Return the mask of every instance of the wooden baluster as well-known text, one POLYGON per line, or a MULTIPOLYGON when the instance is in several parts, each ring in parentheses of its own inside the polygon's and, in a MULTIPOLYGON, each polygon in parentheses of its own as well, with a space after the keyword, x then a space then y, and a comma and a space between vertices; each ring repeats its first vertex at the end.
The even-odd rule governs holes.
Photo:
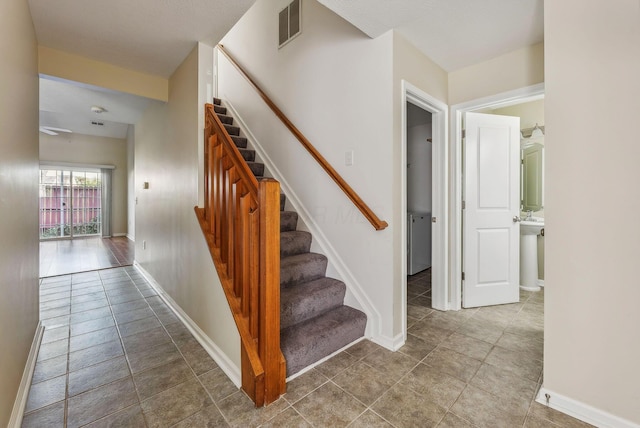
POLYGON ((213 158, 212 166, 213 184, 213 191, 212 200, 213 206, 212 210, 213 220, 213 227, 214 243, 215 247, 219 249, 221 244, 221 221, 222 205, 221 201, 222 191, 222 145, 219 141, 215 146, 212 154, 213 158))
MULTIPOLYGON (((234 234, 235 216, 235 201, 233 200, 234 192, 233 192, 235 183, 237 179, 236 176, 235 165, 226 170, 225 183, 225 198, 226 204, 225 208, 226 212, 226 234, 227 238, 226 243, 226 248, 222 249, 225 251, 227 268, 227 275, 231 278, 233 278, 234 270, 234 264, 235 238, 234 234)), ((238 297, 236 286, 234 283, 234 291, 238 297)))
POLYGON ((264 179, 259 182, 260 230, 260 302, 259 351, 265 372, 265 403, 268 404, 276 400, 281 394, 282 377, 280 361, 281 356, 280 343, 280 217, 279 213, 280 195, 279 183, 272 179, 264 179))
POLYGON ((250 226, 249 222, 250 200, 250 195, 245 193, 239 200, 239 212, 240 214, 238 244, 240 256, 239 262, 236 266, 236 276, 241 284, 242 308, 243 316, 250 317, 250 264, 249 262, 251 249, 249 245, 250 241, 250 226))
POLYGON ((250 331, 253 338, 258 338, 259 334, 259 312, 260 308, 259 301, 260 293, 259 295, 260 268, 259 264, 260 256, 260 239, 259 230, 260 214, 256 202, 253 200, 251 213, 249 215, 249 234, 250 238, 249 247, 249 273, 250 277, 249 282, 249 314, 250 312, 249 327, 250 331))
POLYGON ((215 237, 216 233, 215 226, 215 205, 214 201, 215 193, 215 177, 214 173, 215 157, 216 148, 218 141, 217 134, 212 135, 206 140, 207 154, 205 158, 206 166, 205 171, 204 171, 206 180, 205 193, 205 218, 209 221, 210 232, 215 237))

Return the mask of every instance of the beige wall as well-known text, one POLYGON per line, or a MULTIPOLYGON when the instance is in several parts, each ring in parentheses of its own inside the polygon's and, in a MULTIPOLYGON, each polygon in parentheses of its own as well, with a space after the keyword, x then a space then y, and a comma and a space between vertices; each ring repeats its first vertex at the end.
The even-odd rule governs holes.
POLYGON ((640 425, 640 343, 638 336, 640 290, 637 267, 640 254, 640 229, 634 221, 640 209, 638 194, 640 147, 635 126, 640 110, 640 55, 640 5, 637 0, 606 2, 595 0, 545 1, 546 151, 547 202, 546 217, 545 342, 544 387, 550 391, 552 403, 556 393, 640 425), (599 207, 597 215, 579 215, 586 204, 599 207))
POLYGON ((403 264, 402 254, 406 251, 402 244, 403 240, 401 224, 403 216, 402 207, 403 190, 401 186, 401 156, 403 123, 402 118, 402 80, 406 81, 434 98, 446 103, 448 86, 447 73, 440 67, 419 51, 398 33, 393 31, 393 77, 392 81, 393 95, 391 102, 393 106, 393 155, 390 161, 392 165, 392 171, 393 215, 392 219, 393 229, 393 276, 395 285, 393 290, 394 314, 394 335, 403 334, 402 327, 402 298, 401 279, 403 264))
POLYGON ((27 2, 22 0, 3 0, 0 4, 0 107, 0 219, 0 358, 0 426, 7 426, 12 410, 27 358, 38 322, 38 262, 39 258, 38 225, 38 98, 37 43, 27 2))
POLYGON ((77 55, 42 46, 39 46, 39 72, 45 75, 54 76, 72 81, 79 82, 141 96, 152 99, 163 101, 167 101, 168 93, 168 80, 161 77, 126 69, 77 55))
POLYGON ((530 86, 544 82, 544 45, 541 43, 508 53, 499 57, 451 72, 448 77, 448 103, 452 105, 525 87, 530 86))
POLYGON ((127 237, 132 240, 135 240, 135 207, 136 203, 135 196, 135 136, 134 125, 128 125, 126 144, 127 150, 127 230, 127 237))
POLYGON ((127 195, 128 191, 127 150, 127 140, 78 134, 61 134, 54 136, 40 133, 40 161, 46 163, 67 162, 81 164, 98 164, 115 166, 112 177, 112 235, 127 235, 127 195))
POLYGON ((205 106, 198 105, 199 93, 205 85, 198 79, 198 48, 196 47, 170 79, 169 103, 165 104, 155 103, 144 113, 143 117, 135 126, 135 189, 138 200, 135 216, 136 248, 136 260, 180 306, 187 314, 211 339, 239 373, 240 363, 240 341, 231 313, 193 209, 198 204, 198 147, 204 131, 198 124, 199 110, 205 106), (144 181, 149 182, 149 189, 142 189, 144 181))

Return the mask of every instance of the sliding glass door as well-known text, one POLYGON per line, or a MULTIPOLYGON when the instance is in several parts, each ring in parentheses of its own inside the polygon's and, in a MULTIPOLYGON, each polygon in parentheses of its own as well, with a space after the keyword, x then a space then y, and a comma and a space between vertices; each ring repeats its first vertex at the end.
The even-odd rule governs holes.
POLYGON ((82 236, 101 235, 102 231, 102 175, 100 171, 56 169, 40 169, 40 239, 63 238, 70 238, 82 236))

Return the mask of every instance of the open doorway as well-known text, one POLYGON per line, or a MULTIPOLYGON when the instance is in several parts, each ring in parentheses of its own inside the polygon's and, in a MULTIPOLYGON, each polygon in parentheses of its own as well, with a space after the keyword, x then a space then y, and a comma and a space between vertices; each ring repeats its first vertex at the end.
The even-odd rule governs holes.
POLYGON ((402 340, 406 340, 407 327, 412 318, 409 312, 416 308, 407 306, 410 299, 415 299, 412 304, 428 305, 430 309, 448 310, 449 286, 447 277, 448 265, 447 259, 448 245, 446 234, 448 223, 447 194, 448 106, 405 81, 402 81, 402 110, 401 183, 402 200, 401 245, 403 249, 400 284, 402 284, 401 304, 404 336, 402 340), (409 290, 407 281, 410 272, 421 285, 409 290))
MULTIPOLYGON (((452 218, 454 222, 451 234, 453 248, 450 274, 452 279, 451 309, 461 309, 463 298, 463 275, 465 263, 464 246, 466 230, 463 223, 465 192, 464 184, 465 170, 463 159, 463 119, 466 113, 482 111, 486 112, 532 101, 541 99, 544 94, 544 85, 536 85, 530 87, 458 105, 452 107, 453 120, 452 125, 452 134, 455 140, 451 147, 452 159, 452 179, 454 179, 454 199, 452 205, 452 218)), ((514 223, 520 221, 520 210, 516 209, 511 215, 514 223)))

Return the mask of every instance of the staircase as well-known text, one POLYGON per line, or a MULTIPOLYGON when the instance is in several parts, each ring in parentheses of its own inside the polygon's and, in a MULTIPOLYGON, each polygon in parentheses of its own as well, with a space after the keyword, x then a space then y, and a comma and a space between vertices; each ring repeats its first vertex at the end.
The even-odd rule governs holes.
MULTIPOLYGON (((366 315, 359 310, 344 305, 346 286, 342 281, 326 277, 327 259, 324 255, 310 252, 312 238, 311 233, 297 230, 298 214, 292 211, 285 211, 285 195, 281 194, 280 201, 280 270, 281 302, 281 349, 286 361, 288 377, 346 346, 363 336, 366 324, 366 315)), ((214 110, 239 150, 250 169, 258 179, 264 175, 264 164, 255 161, 255 151, 247 148, 247 139, 240 136, 240 127, 233 125, 233 116, 227 115, 227 109, 222 106, 220 99, 214 99, 214 110)))

